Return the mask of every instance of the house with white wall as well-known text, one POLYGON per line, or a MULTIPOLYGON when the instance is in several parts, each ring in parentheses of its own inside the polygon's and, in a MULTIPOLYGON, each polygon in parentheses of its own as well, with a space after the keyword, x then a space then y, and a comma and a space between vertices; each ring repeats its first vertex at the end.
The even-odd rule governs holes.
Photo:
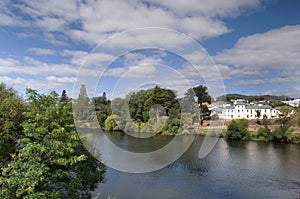
POLYGON ((263 119, 264 115, 266 115, 268 119, 274 118, 278 117, 278 110, 273 108, 272 107, 268 105, 258 104, 259 105, 251 104, 247 103, 244 99, 240 99, 233 102, 235 103, 232 104, 226 104, 222 106, 224 107, 214 108, 212 110, 212 115, 216 115, 221 119, 229 119, 227 120, 234 119, 250 119, 248 120, 254 119, 258 119, 258 112, 260 112, 260 116, 259 119, 263 119))

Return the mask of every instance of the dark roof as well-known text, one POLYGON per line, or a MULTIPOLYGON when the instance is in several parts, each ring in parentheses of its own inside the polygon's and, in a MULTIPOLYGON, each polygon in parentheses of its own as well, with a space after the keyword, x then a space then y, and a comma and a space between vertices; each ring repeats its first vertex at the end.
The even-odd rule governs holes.
POLYGON ((234 109, 234 106, 225 106, 224 109, 234 109))
POLYGON ((272 107, 268 105, 264 105, 260 106, 255 105, 253 106, 246 106, 246 109, 272 109, 272 107))
POLYGON ((224 109, 220 108, 214 108, 211 110, 219 113, 222 113, 222 110, 224 109))
POLYGON ((243 101, 238 101, 234 104, 237 105, 244 105, 247 104, 243 101))

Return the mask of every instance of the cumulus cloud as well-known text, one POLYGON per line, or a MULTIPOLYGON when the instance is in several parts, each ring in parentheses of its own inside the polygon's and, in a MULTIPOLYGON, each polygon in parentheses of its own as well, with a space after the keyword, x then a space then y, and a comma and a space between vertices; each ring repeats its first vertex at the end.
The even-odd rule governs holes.
POLYGON ((228 64, 238 66, 261 67, 259 68, 268 67, 274 69, 281 69, 284 67, 300 67, 300 25, 296 25, 294 26, 287 26, 280 28, 271 30, 267 32, 263 33, 256 34, 245 37, 240 38, 237 42, 232 49, 226 49, 217 54, 214 58, 218 63, 228 64))
POLYGON ((56 54, 56 51, 51 49, 41 48, 30 48, 26 51, 31 52, 37 55, 52 55, 56 54))
MULTIPOLYGON (((270 74, 274 74, 267 77, 265 82, 274 85, 287 85, 297 83, 299 83, 300 71, 300 40, 298 39, 300 36, 300 25, 295 25, 293 26, 286 26, 268 31, 263 33, 254 34, 249 36, 240 38, 234 46, 230 49, 226 49, 218 53, 213 57, 216 62, 220 64, 223 77, 230 79, 238 77, 261 77, 270 74), (275 75, 274 70, 277 70, 279 74, 275 75)), ((253 86, 257 82, 249 82, 245 81, 245 83, 241 82, 237 82, 236 84, 242 84, 249 87, 253 86)))
MULTIPOLYGON (((59 1, 53 1, 25 0, 21 3, 16 3, 12 6, 25 16, 21 19, 32 26, 48 32, 47 36, 53 32, 60 32, 72 40, 84 42, 93 45, 113 34, 129 29, 145 27, 160 27, 173 29, 188 34, 197 39, 204 39, 218 36, 231 31, 221 19, 227 17, 238 16, 246 10, 252 9, 256 9, 262 6, 262 2, 258 0, 229 0, 224 3, 206 0, 199 1, 195 0, 181 1, 160 1, 154 0, 146 2, 134 0, 126 1, 78 1, 66 0, 63 4, 59 1)), ((14 11, 9 3, 3 5, 12 15, 14 11)), ((135 37, 127 37, 133 41, 135 37)), ((13 14, 9 19, 14 20, 13 14)), ((44 39, 49 41, 49 37, 44 39)), ((17 26, 17 23, 11 23, 17 26)))
POLYGON ((27 88, 29 88, 45 91, 55 90, 56 89, 65 86, 65 84, 60 82, 54 81, 49 81, 44 79, 40 80, 28 78, 23 78, 17 77, 15 78, 7 76, 0 76, 0 82, 4 82, 5 83, 9 86, 11 86, 15 89, 20 90, 18 91, 23 91, 27 88))

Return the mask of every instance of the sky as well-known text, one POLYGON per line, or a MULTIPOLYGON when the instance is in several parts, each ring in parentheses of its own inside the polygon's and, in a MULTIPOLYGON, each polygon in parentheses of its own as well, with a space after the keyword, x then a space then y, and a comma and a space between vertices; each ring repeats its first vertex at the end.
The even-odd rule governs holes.
POLYGON ((76 97, 82 84, 86 85, 90 97, 106 92, 109 98, 123 97, 126 93, 157 85, 174 90, 181 96, 190 87, 202 84, 207 86, 211 95, 215 97, 225 94, 236 93, 251 95, 286 95, 292 97, 300 97, 300 0, 229 0, 225 2, 220 0, 189 0, 181 1, 167 0, 163 1, 155 0, 146 1, 130 0, 123 1, 53 0, 0 0, 0 81, 22 93, 28 87, 47 93, 54 89, 60 94, 64 88, 69 96, 76 97))

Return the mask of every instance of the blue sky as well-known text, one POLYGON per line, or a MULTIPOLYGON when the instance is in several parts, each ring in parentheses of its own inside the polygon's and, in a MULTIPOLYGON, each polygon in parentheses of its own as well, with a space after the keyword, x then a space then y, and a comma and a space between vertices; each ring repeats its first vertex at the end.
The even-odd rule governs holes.
POLYGON ((122 96, 128 92, 156 84, 176 91, 180 96, 188 87, 206 83, 214 97, 226 93, 287 95, 300 98, 300 0, 243 0, 213 1, 207 0, 165 1, 153 0, 145 2, 136 0, 122 1, 79 1, 68 0, 63 2, 54 0, 25 0, 11 1, 5 0, 0 2, 0 81, 14 88, 22 93, 27 86, 43 92, 55 90, 59 93, 66 88, 69 96, 76 95, 82 82, 86 84, 90 96, 106 92, 110 98, 122 96), (195 41, 202 45, 197 47, 195 41))

